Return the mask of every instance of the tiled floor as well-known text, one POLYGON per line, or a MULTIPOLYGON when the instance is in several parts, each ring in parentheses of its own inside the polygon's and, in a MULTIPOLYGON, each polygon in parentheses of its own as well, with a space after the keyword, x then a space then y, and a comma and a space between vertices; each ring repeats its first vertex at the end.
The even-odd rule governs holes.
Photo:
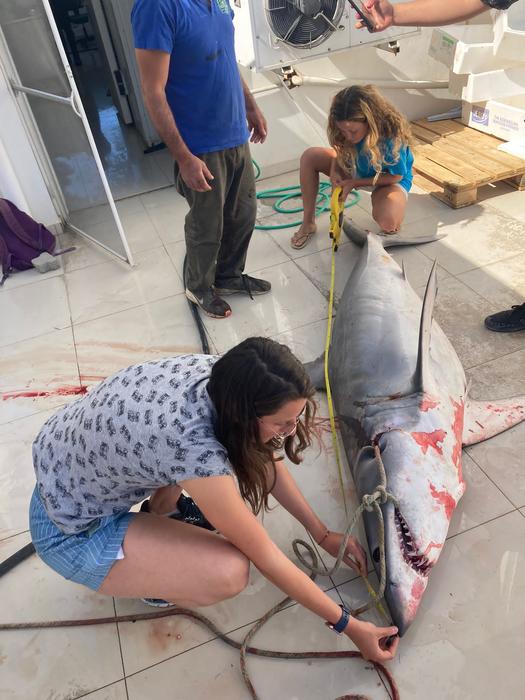
MULTIPOLYGON (((8 281, 0 292, 0 348, 0 561, 28 542, 27 505, 33 483, 30 444, 40 426, 57 405, 73 400, 81 385, 91 386, 118 369, 140 360, 201 349, 183 293, 182 275, 184 203, 171 187, 119 203, 138 265, 132 270, 78 238, 76 251, 64 259, 64 270, 44 277, 26 272, 8 281), (47 392, 47 396, 30 397, 31 392, 47 392)), ((468 489, 452 519, 449 541, 430 582, 418 617, 401 644, 391 668, 404 700, 523 698, 525 594, 525 501, 523 448, 525 423, 504 434, 465 451, 464 468, 468 489)), ((239 700, 249 698, 240 678, 237 653, 188 620, 169 620, 66 630, 3 633, 0 637, 1 698, 34 700, 88 697, 92 700, 148 700, 156 698, 239 700)), ((466 367, 475 398, 525 394, 525 334, 493 335, 483 328, 484 315, 525 299, 525 194, 500 185, 485 190, 481 203, 455 212, 420 191, 410 194, 406 232, 437 231, 449 234, 437 243, 392 251, 397 261, 404 259, 409 281, 420 291, 435 257, 439 260, 440 291, 436 314, 466 367)), ((205 321, 215 350, 222 352, 249 334, 268 334, 289 344, 303 361, 320 354, 324 343, 330 258, 326 215, 322 216, 317 237, 303 251, 292 251, 288 244, 291 230, 255 234, 247 267, 273 282, 273 294, 254 300, 232 298, 233 316, 229 321, 205 321)), ((107 599, 61 579, 34 557, 0 580, 0 621, 102 616, 145 609, 141 602, 107 599)), ((332 700, 353 691, 380 700, 389 696, 369 664, 331 661, 310 663, 249 659, 249 666, 262 700, 332 700)), ((329 434, 321 451, 312 449, 301 467, 290 467, 306 496, 331 529, 344 528, 345 518, 329 434)), ((295 650, 350 648, 349 642, 330 633, 314 616, 295 604, 278 614, 255 640, 261 647, 295 650)), ((239 597, 205 611, 220 627, 240 639, 250 623, 281 598, 280 592, 253 569, 248 589, 239 597)), ((270 534, 291 558, 291 540, 306 533, 280 506, 264 516, 270 534)), ((347 570, 319 582, 337 599, 365 600, 367 591, 347 570)), ((344 242, 337 257, 337 297, 357 255, 352 244, 344 242)), ((366 193, 353 214, 358 223, 371 225, 366 193)), ((296 181, 295 173, 260 184, 261 188, 296 181)), ((260 215, 268 223, 273 214, 261 207, 260 215)), ((320 397, 320 415, 327 415, 325 399, 320 397)), ((350 479, 345 487, 352 498, 350 479)))

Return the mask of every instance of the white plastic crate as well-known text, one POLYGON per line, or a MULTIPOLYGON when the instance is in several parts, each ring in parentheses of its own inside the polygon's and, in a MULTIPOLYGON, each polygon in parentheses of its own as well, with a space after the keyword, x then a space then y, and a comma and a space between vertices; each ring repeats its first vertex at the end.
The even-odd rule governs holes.
POLYGON ((503 69, 468 75, 466 84, 463 89, 462 98, 468 102, 473 103, 490 100, 499 100, 525 94, 525 63, 513 68, 503 69))
POLYGON ((492 24, 484 24, 480 25, 461 25, 444 28, 438 28, 433 31, 429 48, 429 55, 449 68, 453 73, 460 74, 481 73, 517 65, 516 56, 520 54, 514 53, 512 58, 506 55, 494 56, 494 33, 492 24))
POLYGON ((462 122, 476 129, 495 136, 503 140, 525 143, 525 94, 501 100, 491 100, 480 102, 474 104, 464 101, 462 107, 462 122))
POLYGON ((508 59, 512 60, 519 56, 524 62, 525 42, 525 3, 521 2, 517 2, 510 7, 507 12, 499 12, 496 17, 494 24, 494 34, 495 38, 494 45, 495 54, 502 60, 508 59))

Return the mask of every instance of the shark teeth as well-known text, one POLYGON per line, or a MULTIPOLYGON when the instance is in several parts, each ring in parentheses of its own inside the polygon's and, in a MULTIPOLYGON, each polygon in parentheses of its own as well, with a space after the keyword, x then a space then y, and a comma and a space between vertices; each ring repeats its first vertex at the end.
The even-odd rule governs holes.
POLYGON ((394 518, 403 555, 405 562, 411 566, 419 575, 426 577, 429 573, 432 565, 426 556, 417 552, 412 535, 405 520, 400 511, 396 508, 394 518))

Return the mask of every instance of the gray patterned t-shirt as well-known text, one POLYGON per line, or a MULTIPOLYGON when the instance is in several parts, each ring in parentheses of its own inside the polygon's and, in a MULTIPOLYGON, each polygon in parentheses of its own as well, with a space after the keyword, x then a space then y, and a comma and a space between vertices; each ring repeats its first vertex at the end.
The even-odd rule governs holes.
POLYGON ((226 450, 216 437, 214 432, 215 410, 207 392, 207 386, 212 366, 218 357, 203 355, 185 355, 131 366, 108 378, 79 400, 62 408, 46 422, 33 444, 33 461, 37 479, 38 490, 50 518, 65 534, 77 533, 92 527, 99 518, 125 511, 148 496, 157 488, 193 478, 232 474, 226 450))

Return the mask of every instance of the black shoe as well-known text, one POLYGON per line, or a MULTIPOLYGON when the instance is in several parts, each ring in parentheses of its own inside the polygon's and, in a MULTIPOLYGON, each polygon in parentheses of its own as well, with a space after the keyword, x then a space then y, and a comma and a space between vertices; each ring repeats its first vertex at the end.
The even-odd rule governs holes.
POLYGON ((211 317, 220 319, 228 317, 231 313, 231 307, 222 299, 218 295, 216 291, 212 289, 208 290, 201 295, 186 289, 185 293, 187 298, 194 303, 207 315, 211 317))
POLYGON ((215 289, 216 293, 223 296, 238 293, 248 294, 252 299, 254 295, 259 295, 267 293, 271 290, 271 284, 270 282, 243 274, 237 278, 232 278, 222 283, 220 282, 216 282, 215 289))
MULTIPOLYGON (((205 517, 193 500, 183 494, 181 494, 177 502, 177 506, 178 510, 167 517, 184 522, 212 531, 216 530, 205 517)), ((142 512, 150 512, 149 499, 142 503, 140 510, 142 512)))
POLYGON ((485 318, 485 325, 489 330, 497 332, 513 332, 525 330, 525 303, 520 305, 513 305, 510 310, 506 310, 489 316, 485 318))

